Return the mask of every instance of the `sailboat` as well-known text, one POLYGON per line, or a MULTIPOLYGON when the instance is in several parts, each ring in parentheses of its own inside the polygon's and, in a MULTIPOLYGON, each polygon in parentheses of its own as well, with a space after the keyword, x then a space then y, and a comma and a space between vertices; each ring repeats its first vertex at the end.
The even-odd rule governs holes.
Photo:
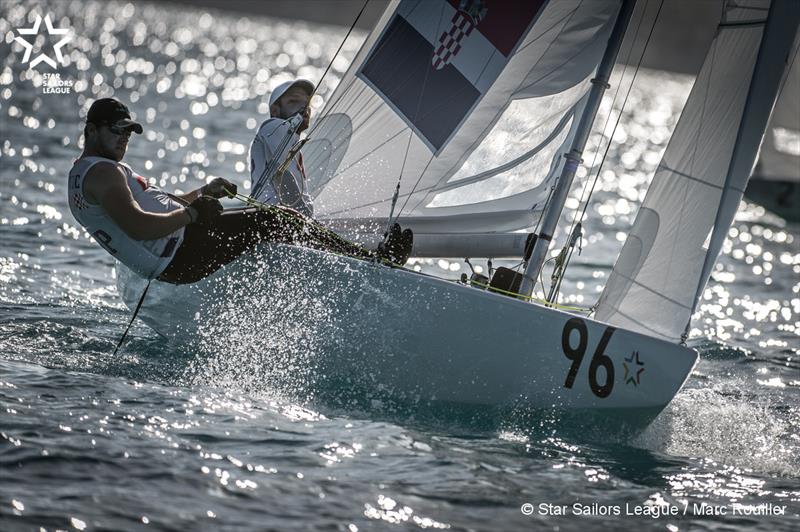
POLYGON ((789 73, 776 103, 761 148, 756 166, 745 192, 746 198, 760 204, 789 222, 800 222, 800 96, 800 51, 796 50, 792 58, 789 73))
MULTIPOLYGON (((619 51, 648 6, 631 0, 532 0, 517 3, 474 0, 396 0, 390 3, 326 104, 303 150, 318 218, 338 233, 367 244, 377 242, 390 219, 415 230, 415 257, 525 257, 522 271, 498 268, 490 278, 457 282, 405 269, 294 246, 265 244, 199 283, 177 286, 154 281, 138 315, 148 326, 175 341, 246 342, 253 335, 263 339, 251 349, 272 349, 295 342, 317 386, 343 386, 420 405, 435 402, 491 408, 513 405, 534 408, 618 412, 652 417, 666 406, 686 382, 699 357, 686 343, 691 319, 741 199, 792 52, 796 50, 800 3, 792 0, 719 0, 720 18, 688 100, 592 316, 533 297, 536 282, 551 248, 555 229, 619 51), (491 166, 498 149, 506 156, 504 165, 491 166)), ((117 285, 127 306, 134 308, 147 282, 120 266, 117 285)))

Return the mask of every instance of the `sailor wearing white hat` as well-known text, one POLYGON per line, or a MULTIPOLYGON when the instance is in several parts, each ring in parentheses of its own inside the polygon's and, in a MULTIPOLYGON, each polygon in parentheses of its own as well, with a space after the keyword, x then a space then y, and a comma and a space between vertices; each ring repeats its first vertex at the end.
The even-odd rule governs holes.
POLYGON ((270 204, 280 204, 297 210, 308 216, 313 216, 313 204, 309 192, 301 153, 297 152, 289 163, 284 172, 279 171, 284 164, 292 149, 300 139, 299 134, 309 126, 310 110, 309 102, 314 90, 314 85, 308 80, 298 79, 285 82, 277 86, 272 92, 269 99, 270 118, 261 124, 250 146, 250 170, 254 196, 260 201, 270 204))

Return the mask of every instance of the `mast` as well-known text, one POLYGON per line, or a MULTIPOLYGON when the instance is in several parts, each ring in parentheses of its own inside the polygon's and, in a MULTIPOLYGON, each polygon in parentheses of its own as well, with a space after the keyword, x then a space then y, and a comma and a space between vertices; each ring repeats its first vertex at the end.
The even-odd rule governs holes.
POLYGON ((552 197, 544 213, 540 230, 530 257, 527 262, 520 292, 524 295, 532 295, 535 281, 543 264, 576 172, 579 165, 582 161, 582 156, 591 128, 605 92, 610 86, 608 82, 626 31, 636 0, 622 0, 622 4, 603 57, 597 71, 597 76, 591 80, 593 85, 589 93, 587 103, 570 150, 565 156, 566 161, 560 177, 557 181, 552 197))
POLYGON ((691 320, 726 236, 735 216, 737 209, 753 167, 783 79, 788 74, 786 70, 796 38, 800 38, 797 27, 800 22, 800 3, 795 0, 772 0, 750 84, 731 159, 700 276, 698 282, 692 306, 683 336, 684 341, 688 336, 691 320))

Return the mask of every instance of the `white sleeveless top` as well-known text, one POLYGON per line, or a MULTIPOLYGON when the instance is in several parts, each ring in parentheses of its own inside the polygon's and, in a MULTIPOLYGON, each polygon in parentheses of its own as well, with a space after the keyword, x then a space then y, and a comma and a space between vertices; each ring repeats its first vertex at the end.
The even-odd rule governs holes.
POLYGON ((133 172, 127 164, 102 157, 91 156, 77 159, 69 173, 68 201, 71 212, 76 219, 106 251, 139 275, 148 279, 156 278, 169 264, 183 239, 184 227, 164 237, 151 240, 135 240, 124 232, 100 205, 91 203, 85 196, 83 190, 84 179, 90 168, 101 161, 117 165, 126 174, 126 181, 135 201, 143 211, 157 213, 167 213, 184 207, 157 187, 149 185, 146 179, 133 172))

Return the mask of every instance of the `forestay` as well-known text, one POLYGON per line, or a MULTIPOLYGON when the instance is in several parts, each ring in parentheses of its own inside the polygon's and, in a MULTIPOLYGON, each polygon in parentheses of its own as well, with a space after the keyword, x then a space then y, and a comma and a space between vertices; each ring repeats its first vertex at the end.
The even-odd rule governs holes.
POLYGON ((597 307, 596 319, 675 342, 684 335, 699 296, 702 292, 732 221, 753 166, 766 124, 782 79, 800 18, 800 2, 775 0, 771 10, 769 0, 750 0, 746 2, 725 2, 720 23, 696 82, 597 307))
POLYGON ((398 179, 402 185, 394 214, 418 233, 507 232, 531 226, 553 180, 560 172, 565 148, 570 144, 593 74, 601 58, 620 4, 618 0, 575 0, 508 2, 497 0, 397 0, 391 3, 332 95, 303 152, 318 218, 343 231, 342 223, 356 221, 349 229, 367 233, 385 227, 398 179))

